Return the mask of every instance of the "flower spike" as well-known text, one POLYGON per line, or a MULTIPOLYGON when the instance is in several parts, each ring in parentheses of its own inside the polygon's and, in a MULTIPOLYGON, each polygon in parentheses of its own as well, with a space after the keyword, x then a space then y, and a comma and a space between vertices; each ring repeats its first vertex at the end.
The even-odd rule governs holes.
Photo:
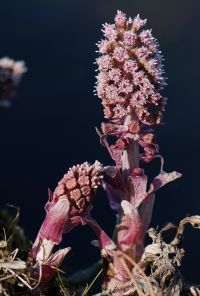
MULTIPOLYGON (((162 57, 156 40, 153 36, 151 30, 145 29, 146 22, 137 15, 134 19, 128 18, 122 11, 117 11, 114 24, 104 24, 102 29, 105 38, 98 43, 100 57, 96 59, 99 72, 97 76, 96 91, 97 95, 101 100, 104 110, 104 116, 107 121, 101 124, 101 131, 97 130, 102 145, 105 146, 116 166, 104 167, 106 177, 102 184, 107 195, 111 209, 117 212, 117 219, 112 241, 116 244, 116 249, 112 250, 112 262, 113 270, 118 270, 118 260, 113 259, 117 255, 117 251, 121 251, 135 261, 139 260, 144 249, 145 234, 149 226, 152 215, 155 193, 159 188, 181 176, 178 172, 165 173, 163 169, 164 158, 159 154, 159 147, 155 141, 155 133, 152 127, 161 123, 167 100, 159 93, 166 83, 163 74, 162 57), (141 167, 141 161, 149 163, 156 158, 161 158, 161 167, 160 172, 147 189, 148 179, 141 167), (116 139, 109 144, 111 137, 116 139)), ((113 288, 117 280, 117 274, 111 278, 105 277, 103 282, 106 287, 113 288)), ((128 280, 122 277, 121 282, 128 280)))
POLYGON ((100 57, 96 60, 98 67, 99 73, 97 77, 97 84, 96 91, 101 100, 104 108, 105 118, 114 121, 123 122, 125 117, 129 112, 128 107, 130 107, 132 113, 136 115, 137 120, 147 125, 152 125, 159 124, 162 119, 162 113, 167 100, 161 96, 159 92, 165 84, 165 79, 163 75, 162 60, 156 39, 152 35, 151 30, 143 30, 146 20, 142 20, 139 15, 132 19, 127 20, 125 14, 118 10, 114 24, 107 24, 103 25, 103 31, 105 39, 98 43, 100 57), (151 112, 153 108, 156 112, 151 112))

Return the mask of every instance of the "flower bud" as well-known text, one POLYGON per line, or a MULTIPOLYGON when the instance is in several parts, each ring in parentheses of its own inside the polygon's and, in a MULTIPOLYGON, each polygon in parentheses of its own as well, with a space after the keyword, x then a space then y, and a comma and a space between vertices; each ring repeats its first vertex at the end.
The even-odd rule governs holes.
POLYGON ((57 201, 61 198, 66 198, 69 202, 69 211, 68 215, 70 218, 76 215, 81 215, 87 208, 90 204, 94 193, 101 183, 102 178, 102 166, 97 160, 92 166, 87 162, 80 165, 74 166, 71 168, 69 170, 59 182, 53 194, 53 201, 57 201))

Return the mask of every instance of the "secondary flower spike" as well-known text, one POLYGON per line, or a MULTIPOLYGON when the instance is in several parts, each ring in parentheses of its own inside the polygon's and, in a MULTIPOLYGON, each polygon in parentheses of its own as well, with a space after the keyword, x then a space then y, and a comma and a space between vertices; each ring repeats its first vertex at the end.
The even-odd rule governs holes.
POLYGON ((65 255, 69 250, 71 248, 66 248, 52 255, 53 246, 60 244, 62 240, 63 233, 68 232, 74 228, 77 224, 85 224, 87 223, 84 218, 88 216, 92 208, 91 201, 97 188, 101 185, 102 179, 102 166, 97 160, 95 163, 91 165, 87 162, 82 163, 84 164, 74 166, 70 168, 63 178, 59 181, 57 186, 53 193, 49 192, 49 199, 45 207, 46 211, 46 216, 37 236, 36 240, 32 248, 32 255, 36 262, 44 267, 44 270, 49 272, 45 276, 45 281, 46 281, 52 277, 51 267, 54 268, 56 263, 58 267, 65 255), (57 260, 53 260, 55 256, 57 260), (51 266, 51 262, 55 263, 51 266))
POLYGON ((113 122, 122 124, 128 113, 132 112, 136 116, 135 119, 147 125, 152 125, 159 124, 161 121, 167 98, 163 98, 159 92, 165 84, 165 80, 163 76, 162 59, 156 39, 152 35, 151 30, 144 30, 146 20, 142 20, 138 15, 133 19, 129 18, 127 19, 124 13, 118 10, 114 24, 104 24, 102 30, 105 38, 97 44, 99 49, 100 56, 96 61, 98 67, 99 73, 97 77, 97 84, 96 89, 98 97, 101 98, 104 111, 105 118, 113 122))

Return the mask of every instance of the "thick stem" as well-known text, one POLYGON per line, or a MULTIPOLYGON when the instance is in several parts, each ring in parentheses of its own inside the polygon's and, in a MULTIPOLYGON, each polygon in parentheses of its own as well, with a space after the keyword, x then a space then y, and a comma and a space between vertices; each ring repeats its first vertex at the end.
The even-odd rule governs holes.
MULTIPOLYGON (((129 138, 129 143, 127 149, 123 151, 122 158, 122 173, 125 184, 128 185, 128 179, 130 172, 131 171, 135 168, 139 166, 139 148, 138 141, 134 139, 134 135, 130 135, 129 138)), ((127 127, 130 123, 136 120, 136 117, 129 105, 128 110, 128 114, 123 125, 127 127)))
MULTIPOLYGON (((135 168, 139 166, 139 145, 137 140, 135 140, 134 135, 130 134, 129 139, 129 141, 127 149, 123 151, 122 158, 122 176, 129 193, 133 193, 133 188, 130 187, 133 186, 131 182, 129 182, 129 177, 133 170, 135 168)), ((121 222, 124 215, 123 211, 122 209, 118 216, 116 226, 114 233, 113 238, 117 245, 118 238, 118 234, 120 230, 118 226, 121 222)), ((125 120, 124 125, 128 128, 129 124, 136 120, 136 116, 132 111, 130 105, 128 108, 128 114, 125 120)), ((136 250, 135 246, 130 247, 132 248, 126 250, 126 255, 127 255, 134 260, 135 260, 136 250)), ((128 199, 129 203, 130 202, 132 201, 128 199)))

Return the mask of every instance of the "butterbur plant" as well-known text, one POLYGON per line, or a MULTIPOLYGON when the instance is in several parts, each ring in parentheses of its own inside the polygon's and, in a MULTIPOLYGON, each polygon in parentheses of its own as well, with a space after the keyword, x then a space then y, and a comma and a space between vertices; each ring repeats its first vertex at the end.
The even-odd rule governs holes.
MULTIPOLYGON (((116 165, 103 169, 109 180, 103 182, 103 186, 108 196, 111 208, 117 212, 117 221, 114 233, 113 240, 116 245, 115 251, 118 250, 129 256, 135 261, 139 261, 144 249, 144 238, 151 219, 155 191, 167 183, 181 176, 178 172, 167 173, 163 171, 163 159, 159 152, 158 145, 154 142, 155 134, 152 127, 161 123, 162 117, 167 98, 163 98, 160 92, 165 84, 165 80, 163 76, 162 58, 157 43, 150 30, 144 30, 146 21, 137 16, 133 19, 127 18, 124 13, 118 10, 114 24, 104 24, 102 29, 105 38, 98 43, 100 57, 96 60, 98 67, 97 85, 96 87, 97 95, 102 101, 106 123, 102 123, 99 133, 101 142, 107 149, 116 165), (149 163, 157 157, 161 158, 161 167, 160 172, 155 178, 147 190, 147 177, 141 167, 143 162, 149 163), (109 137, 115 137, 115 144, 109 145, 109 137)), ((112 288, 116 285, 127 281, 128 275, 120 277, 120 270, 116 270, 116 275, 106 279, 106 288, 112 288)))
MULTIPOLYGON (((180 271, 181 262, 185 251, 180 247, 185 224, 189 223, 194 227, 200 228, 200 216, 193 216, 183 219, 177 227, 171 223, 159 231, 149 227, 151 221, 155 197, 159 188, 182 176, 177 171, 166 172, 164 166, 164 159, 155 140, 155 127, 162 123, 167 100, 162 94, 162 89, 166 85, 162 61, 162 57, 157 41, 150 30, 146 28, 146 20, 141 19, 139 15, 134 18, 128 18, 122 11, 117 11, 113 24, 104 24, 102 29, 103 39, 97 43, 99 55, 96 60, 97 71, 95 93, 100 100, 103 107, 104 119, 100 127, 96 129, 101 143, 109 153, 112 161, 112 165, 103 164, 96 160, 93 164, 87 162, 71 167, 62 178, 53 192, 49 191, 49 198, 45 206, 46 215, 30 251, 27 262, 23 262, 23 277, 17 277, 21 286, 26 289, 28 295, 50 295, 48 287, 55 285, 56 279, 60 279, 59 272, 62 263, 65 258, 67 263, 68 254, 73 246, 68 246, 55 252, 55 247, 60 245, 65 236, 77 226, 83 226, 87 224, 95 233, 101 256, 100 271, 103 291, 95 295, 178 295, 200 295, 200 288, 185 283, 180 271), (112 236, 109 236, 94 217, 92 212, 96 192, 100 187, 104 189, 108 199, 111 210, 116 214, 116 221, 112 236), (144 167, 151 166, 155 159, 159 160, 160 168, 153 178, 146 175, 144 167), (175 229, 174 238, 169 242, 165 242, 165 233, 175 229), (145 240, 147 232, 153 241, 145 247, 145 240), (28 275, 26 279, 24 274, 28 275)), ((0 61, 0 77, 3 87, 0 95, 4 98, 6 93, 10 93, 14 86, 18 83, 20 76, 25 70, 24 64, 20 62, 16 63, 5 59, 0 61)), ((91 295, 88 286, 84 289, 80 276, 78 290, 65 279, 66 287, 61 281, 57 286, 56 295, 91 295)), ((2 289, 9 287, 5 283, 9 275, 14 273, 11 265, 5 265, 4 261, 0 265, 0 269, 5 271, 1 279, 2 289)))

